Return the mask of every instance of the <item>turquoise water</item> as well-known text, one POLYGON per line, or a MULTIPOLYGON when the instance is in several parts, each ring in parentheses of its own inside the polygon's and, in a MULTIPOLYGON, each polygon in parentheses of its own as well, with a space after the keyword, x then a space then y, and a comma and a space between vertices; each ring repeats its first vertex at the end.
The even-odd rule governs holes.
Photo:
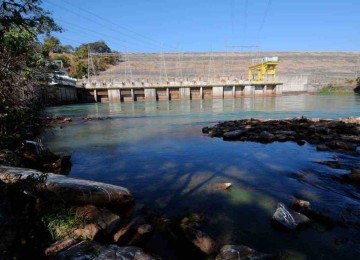
POLYGON ((308 144, 302 146, 292 143, 261 144, 248 142, 225 142, 221 139, 208 137, 202 134, 202 127, 213 125, 220 121, 245 118, 283 118, 299 116, 322 118, 346 118, 350 116, 360 117, 360 96, 354 95, 332 96, 298 95, 291 96, 232 99, 223 100, 142 102, 111 104, 83 104, 49 108, 48 112, 55 115, 64 115, 74 118, 73 123, 54 128, 44 136, 44 142, 53 152, 71 154, 73 165, 70 176, 116 184, 129 188, 135 197, 138 209, 145 205, 168 215, 178 216, 187 212, 203 212, 209 220, 205 228, 220 244, 243 244, 264 252, 273 253, 288 249, 313 259, 351 258, 360 253, 359 247, 353 247, 360 242, 360 193, 357 187, 339 182, 336 177, 348 171, 332 169, 313 162, 320 160, 331 160, 335 155, 346 165, 360 167, 359 156, 316 151, 316 147, 308 144), (312 207, 337 219, 345 219, 359 224, 346 228, 327 229, 317 222, 306 229, 290 233, 280 231, 271 226, 270 220, 278 202, 290 203, 293 196, 311 201, 312 207), (233 182, 233 189, 229 192, 214 190, 214 183, 233 182), (84 122, 82 117, 104 117, 104 120, 84 122))

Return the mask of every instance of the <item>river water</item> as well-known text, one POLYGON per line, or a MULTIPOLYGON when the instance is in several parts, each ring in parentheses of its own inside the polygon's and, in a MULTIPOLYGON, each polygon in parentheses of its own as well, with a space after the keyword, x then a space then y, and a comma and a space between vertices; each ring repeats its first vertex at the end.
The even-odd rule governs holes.
POLYGON ((169 216, 179 216, 185 213, 194 212, 204 213, 208 220, 205 230, 221 244, 243 244, 263 252, 274 253, 284 250, 290 250, 310 259, 320 259, 353 258, 360 255, 360 192, 358 187, 340 182, 338 176, 349 172, 344 169, 334 169, 315 163, 315 161, 330 160, 335 156, 345 165, 360 167, 359 157, 349 154, 316 151, 316 147, 308 144, 300 146, 293 142, 265 144, 246 142, 229 142, 203 135, 201 129, 206 126, 211 126, 220 121, 245 118, 284 118, 302 116, 321 118, 346 118, 350 116, 360 117, 360 95, 323 96, 317 95, 287 96, 219 100, 142 102, 109 104, 82 104, 49 108, 48 112, 54 115, 64 115, 74 118, 74 123, 55 127, 44 136, 44 143, 54 152, 72 155, 73 165, 70 176, 99 181, 127 187, 133 193, 138 209, 145 205, 169 216), (289 205, 293 197, 309 200, 313 208, 338 220, 356 223, 347 227, 328 228, 316 222, 306 228, 291 232, 284 232, 273 227, 269 221, 279 201, 289 205), (228 192, 213 189, 215 183, 231 182, 234 187, 228 192), (104 120, 85 122, 81 118, 88 117, 103 117, 104 120))

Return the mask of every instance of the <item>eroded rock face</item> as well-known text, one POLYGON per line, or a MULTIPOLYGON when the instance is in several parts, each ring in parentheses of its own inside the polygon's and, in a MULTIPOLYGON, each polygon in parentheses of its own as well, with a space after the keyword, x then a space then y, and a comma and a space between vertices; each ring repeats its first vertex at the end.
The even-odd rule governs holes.
POLYGON ((220 253, 216 256, 216 260, 230 260, 249 259, 247 260, 256 259, 270 259, 274 257, 272 255, 260 253, 255 250, 243 245, 226 245, 221 248, 220 253))
POLYGON ((155 258, 150 255, 145 253, 141 248, 137 247, 120 247, 116 245, 102 245, 93 241, 84 241, 79 243, 59 253, 55 257, 55 259, 63 260, 67 259, 80 260, 96 259, 97 260, 118 259, 125 260, 123 259, 144 260, 151 260, 155 258))
POLYGON ((310 222, 310 219, 304 215, 300 213, 291 210, 287 208, 281 203, 279 203, 277 208, 272 218, 275 221, 285 227, 292 230, 297 228, 298 225, 303 224, 310 222))
MULTIPOLYGON (((61 175, 49 173, 45 182, 44 185, 39 186, 37 190, 38 195, 42 196, 46 196, 47 199, 61 200, 72 204, 85 205, 91 204, 97 206, 110 206, 131 205, 133 202, 133 198, 129 190, 123 187, 97 182, 72 178, 61 175)), ((27 178, 30 176, 40 176, 44 174, 35 170, 0 166, 0 180, 6 183, 14 183, 27 178)))

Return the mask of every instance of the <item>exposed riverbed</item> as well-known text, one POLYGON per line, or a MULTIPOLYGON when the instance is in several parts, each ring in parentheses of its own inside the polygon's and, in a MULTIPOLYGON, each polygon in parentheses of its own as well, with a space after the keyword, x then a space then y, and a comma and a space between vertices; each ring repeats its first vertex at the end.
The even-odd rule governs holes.
POLYGON ((358 186, 343 183, 336 180, 339 175, 348 173, 345 165, 360 168, 359 157, 353 154, 330 152, 318 152, 314 146, 307 143, 301 147, 293 142, 264 144, 248 142, 226 142, 202 134, 202 128, 221 121, 248 118, 284 118, 300 116, 320 118, 360 117, 360 95, 323 96, 301 95, 291 96, 215 100, 160 102, 145 102, 110 104, 84 104, 49 108, 48 112, 54 115, 62 115, 73 118, 73 122, 57 126, 45 136, 44 144, 56 153, 71 153, 73 165, 70 176, 105 182, 130 188, 140 209, 142 205, 157 209, 162 213, 175 216, 190 212, 203 212, 208 219, 207 232, 221 244, 244 244, 262 252, 275 253, 286 249, 298 252, 313 259, 352 258, 360 253, 358 246, 360 242, 360 192, 358 186), (277 230, 269 222, 278 202, 289 203, 295 197, 310 201, 313 207, 337 220, 343 219, 354 224, 346 227, 336 227, 328 229, 319 223, 315 223, 307 228, 288 233, 277 230), (334 169, 314 162, 332 160, 335 155, 343 165, 345 169, 334 169), (216 183, 230 182, 234 185, 230 192, 219 191, 213 188, 216 183), (95 117, 103 120, 83 121, 84 117, 95 117))

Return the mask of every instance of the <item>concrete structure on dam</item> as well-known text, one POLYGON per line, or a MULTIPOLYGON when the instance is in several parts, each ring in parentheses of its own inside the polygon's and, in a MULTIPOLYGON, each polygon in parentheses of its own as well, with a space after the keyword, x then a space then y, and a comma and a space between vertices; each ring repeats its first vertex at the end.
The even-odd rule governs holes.
POLYGON ((202 99, 225 98, 252 97, 257 96, 282 95, 282 83, 276 79, 276 68, 279 63, 277 57, 264 57, 266 58, 256 60, 248 69, 248 79, 244 80, 235 78, 208 78, 204 81, 205 76, 199 75, 191 80, 187 76, 186 79, 165 77, 162 81, 162 71, 160 71, 159 78, 160 80, 156 82, 148 80, 118 80, 114 79, 101 81, 96 80, 96 77, 91 78, 90 73, 88 75, 88 81, 83 83, 82 99, 86 102, 112 102, 145 101, 168 100, 197 100, 202 99))
POLYGON ((201 99, 226 98, 251 97, 257 96, 280 95, 282 94, 282 83, 238 83, 212 84, 199 82, 191 84, 184 82, 183 85, 173 84, 169 83, 169 85, 127 85, 119 86, 115 84, 99 86, 95 85, 87 87, 82 90, 84 98, 86 96, 86 101, 101 102, 117 102, 140 101, 173 100, 197 100, 201 99))

